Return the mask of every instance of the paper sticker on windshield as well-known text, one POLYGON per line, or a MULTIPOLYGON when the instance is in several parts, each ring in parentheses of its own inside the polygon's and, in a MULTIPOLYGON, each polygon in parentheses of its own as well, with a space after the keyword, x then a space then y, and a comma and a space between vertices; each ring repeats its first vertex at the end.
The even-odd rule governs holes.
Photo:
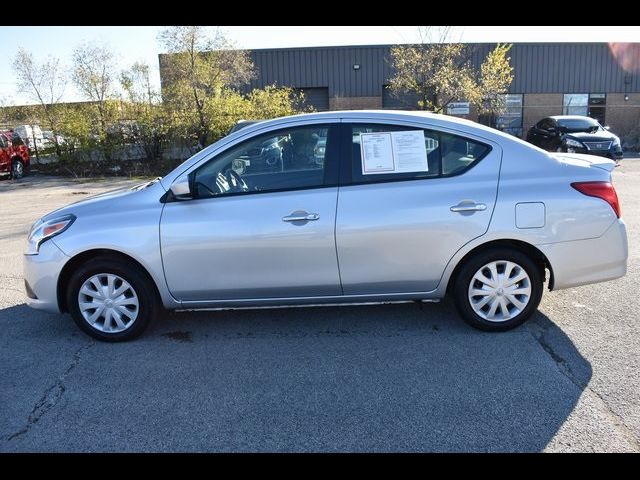
POLYGON ((425 143, 424 135, 422 130, 413 130, 411 131, 364 133, 360 133, 360 141, 362 164, 362 173, 366 175, 372 174, 419 172, 424 172, 428 171, 427 153, 425 143))

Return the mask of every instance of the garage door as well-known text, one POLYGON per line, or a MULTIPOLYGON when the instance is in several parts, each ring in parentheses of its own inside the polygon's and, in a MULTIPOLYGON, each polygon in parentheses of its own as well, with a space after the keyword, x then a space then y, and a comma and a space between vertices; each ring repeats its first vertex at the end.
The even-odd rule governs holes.
POLYGON ((329 99, 328 88, 324 87, 317 88, 300 88, 296 89, 304 94, 305 98, 304 106, 311 106, 317 111, 324 111, 329 110, 329 99))
POLYGON ((383 108, 394 109, 405 109, 409 110, 416 109, 417 107, 418 98, 417 94, 411 93, 406 93, 400 96, 396 96, 392 94, 390 90, 384 85, 383 92, 383 108))

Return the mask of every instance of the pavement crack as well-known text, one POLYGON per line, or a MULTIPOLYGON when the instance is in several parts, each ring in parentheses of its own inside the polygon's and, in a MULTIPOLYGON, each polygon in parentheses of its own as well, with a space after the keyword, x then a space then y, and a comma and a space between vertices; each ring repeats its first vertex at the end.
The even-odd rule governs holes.
POLYGON ((575 386, 591 395, 599 405, 599 409, 610 422, 618 433, 638 452, 640 452, 640 441, 629 427, 625 423, 622 417, 612 410, 604 398, 584 381, 579 378, 572 369, 568 361, 560 354, 556 350, 548 340, 546 335, 550 327, 541 325, 537 322, 532 322, 534 327, 528 330, 539 344, 549 355, 555 363, 559 371, 571 381, 575 386))
POLYGON ((83 353, 96 344, 92 340, 91 342, 79 348, 73 355, 71 362, 63 371, 61 375, 57 378, 55 383, 47 388, 33 407, 27 419, 27 423, 21 428, 6 438, 7 442, 25 434, 46 414, 54 407, 58 404, 64 393, 66 391, 65 380, 80 363, 83 353))
POLYGON ((578 377, 573 371, 567 360, 555 350, 551 343, 547 341, 546 334, 549 327, 542 326, 535 322, 535 324, 538 328, 529 330, 533 337, 539 344, 549 355, 552 358, 560 372, 565 376, 577 387, 581 390, 587 389, 587 384, 578 377))
POLYGON ((588 386, 586 389, 596 399, 596 403, 600 403, 600 409, 607 419, 611 422, 615 429, 635 450, 636 452, 640 452, 640 441, 629 427, 625 423, 622 417, 612 410, 602 396, 597 392, 588 386))

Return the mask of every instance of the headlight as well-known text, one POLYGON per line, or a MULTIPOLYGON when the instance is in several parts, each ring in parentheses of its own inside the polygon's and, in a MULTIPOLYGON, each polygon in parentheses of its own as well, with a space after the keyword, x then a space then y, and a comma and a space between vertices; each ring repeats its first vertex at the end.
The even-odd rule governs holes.
POLYGON ((567 137, 564 141, 567 147, 584 148, 584 145, 580 142, 579 141, 568 138, 567 137))
POLYGON ((613 140, 613 146, 616 147, 620 147, 620 139, 617 137, 616 136, 613 140))
POLYGON ((76 218, 73 214, 68 214, 45 221, 39 220, 32 226, 28 236, 26 255, 38 255, 40 245, 45 241, 63 232, 70 227, 76 218))

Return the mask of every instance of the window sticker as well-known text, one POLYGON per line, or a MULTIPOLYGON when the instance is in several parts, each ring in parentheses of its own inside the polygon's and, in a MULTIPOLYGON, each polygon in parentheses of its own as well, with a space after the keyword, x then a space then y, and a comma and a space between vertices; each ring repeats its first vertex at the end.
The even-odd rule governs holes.
POLYGON ((427 154, 424 135, 422 130, 412 130, 410 131, 402 131, 371 133, 360 133, 360 139, 362 170, 363 175, 391 173, 428 172, 427 154))
POLYGON ((381 133, 360 133, 360 139, 362 166, 362 174, 391 173, 395 171, 395 167, 392 146, 392 140, 391 133, 387 132, 381 133))

